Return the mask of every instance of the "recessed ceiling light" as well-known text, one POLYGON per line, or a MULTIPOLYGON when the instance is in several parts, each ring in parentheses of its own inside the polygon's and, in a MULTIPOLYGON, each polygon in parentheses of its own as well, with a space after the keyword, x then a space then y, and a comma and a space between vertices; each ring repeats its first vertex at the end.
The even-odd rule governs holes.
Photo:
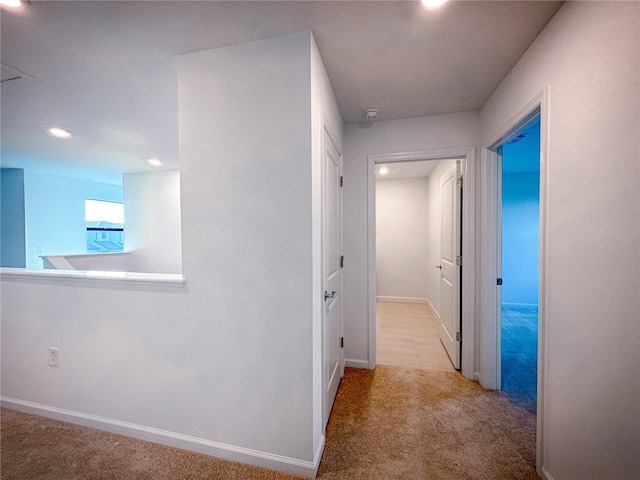
POLYGON ((0 0, 0 4, 11 7, 17 7, 21 6, 22 3, 21 0, 0 0))
POLYGON ((435 8, 443 4, 448 0, 421 0, 422 3, 425 7, 430 8, 435 8))
POLYGON ((156 167, 158 167, 162 165, 162 162, 157 158, 149 158, 151 159, 147 159, 147 163, 151 166, 156 167))
POLYGON ((62 139, 70 138, 72 134, 69 130, 60 127, 54 126, 50 126, 45 129, 53 136, 59 138, 64 138, 62 139))
POLYGON ((381 175, 385 175, 389 173, 389 169, 386 167, 381 167, 378 171, 379 174, 381 175))

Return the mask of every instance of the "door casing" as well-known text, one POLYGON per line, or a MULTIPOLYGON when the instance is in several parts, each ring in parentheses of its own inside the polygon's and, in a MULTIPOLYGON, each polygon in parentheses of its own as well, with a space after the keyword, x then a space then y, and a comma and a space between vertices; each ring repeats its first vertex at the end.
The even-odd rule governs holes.
POLYGON ((463 177, 464 189, 462 210, 469 213, 463 214, 462 235, 462 283, 461 308, 463 340, 462 347, 461 372, 467 378, 476 380, 478 376, 475 370, 475 284, 475 215, 471 212, 475 212, 475 146, 424 151, 405 152, 368 155, 368 304, 368 369, 374 369, 376 365, 376 269, 375 261, 376 241, 375 204, 375 164, 427 160, 462 159, 460 172, 463 177))
POLYGON ((481 245, 479 253, 480 261, 480 310, 482 321, 480 334, 480 374, 478 379, 483 388, 496 389, 500 387, 500 294, 496 281, 499 276, 500 266, 499 237, 500 219, 499 202, 501 193, 499 184, 501 167, 500 158, 496 150, 525 123, 538 114, 540 118, 540 155, 539 284, 538 326, 537 405, 536 462, 538 475, 542 476, 542 466, 544 462, 544 425, 546 366, 545 354, 547 342, 546 313, 547 298, 546 277, 547 246, 548 188, 549 119, 549 87, 547 86, 509 120, 504 124, 506 125, 489 137, 488 147, 482 147, 481 153, 480 188, 481 197, 480 214, 482 221, 480 227, 481 245))

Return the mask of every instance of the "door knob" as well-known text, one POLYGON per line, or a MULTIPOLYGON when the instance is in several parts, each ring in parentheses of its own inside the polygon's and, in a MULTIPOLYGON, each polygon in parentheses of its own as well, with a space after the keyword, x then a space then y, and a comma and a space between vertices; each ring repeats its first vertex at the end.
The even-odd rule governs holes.
POLYGON ((325 302, 327 299, 334 298, 336 291, 333 291, 330 293, 326 291, 324 292, 324 296, 325 302))
POLYGON ((442 269, 442 266, 440 265, 436 265, 436 268, 441 269, 442 269))

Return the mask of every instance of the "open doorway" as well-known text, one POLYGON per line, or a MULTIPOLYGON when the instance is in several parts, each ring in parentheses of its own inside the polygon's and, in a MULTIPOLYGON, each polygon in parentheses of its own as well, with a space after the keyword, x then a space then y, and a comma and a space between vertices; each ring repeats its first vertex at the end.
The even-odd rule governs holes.
POLYGON ((461 187, 458 183, 460 160, 454 159, 385 163, 376 165, 375 195, 376 199, 376 315, 377 357, 378 363, 406 367, 445 371, 453 371, 460 368, 460 294, 461 202, 461 187))
MULTIPOLYGON (((480 306, 482 315, 485 320, 482 325, 480 359, 480 382, 484 388, 501 390, 503 376, 509 372, 502 372, 501 344, 502 328, 502 295, 507 279, 503 279, 502 260, 502 215, 508 212, 502 212, 502 158, 506 146, 520 135, 524 136, 512 145, 537 139, 537 153, 530 158, 538 165, 538 205, 528 209, 537 210, 538 218, 536 239, 538 257, 536 270, 529 278, 533 278, 537 295, 537 334, 528 336, 536 342, 528 362, 530 366, 533 353, 537 357, 534 370, 536 374, 535 387, 535 400, 529 395, 528 411, 536 417, 536 464, 539 475, 544 461, 544 448, 546 368, 545 353, 547 340, 546 317, 546 278, 547 250, 546 246, 547 218, 547 197, 549 137, 549 87, 547 86, 491 136, 495 140, 487 142, 489 146, 482 149, 481 185, 480 190, 482 201, 480 211, 482 222, 480 226, 481 238, 480 306), (533 128, 533 132, 526 129, 533 128)), ((529 382, 528 391, 532 393, 533 385, 529 382)), ((521 353, 521 347, 515 347, 515 353, 521 353)))
MULTIPOLYGON (((461 203, 463 212, 475 212, 475 181, 476 163, 475 148, 460 147, 434 150, 368 155, 368 171, 367 192, 368 196, 367 241, 368 280, 367 285, 368 313, 368 369, 375 369, 377 362, 377 349, 376 262, 376 169, 380 164, 450 159, 460 159, 459 172, 461 203), (465 188, 462 196, 462 184, 465 188)), ((460 237, 456 237, 461 241, 461 287, 459 292, 461 300, 456 303, 460 309, 460 336, 461 360, 460 369, 463 376, 469 379, 477 378, 475 367, 475 346, 476 330, 474 313, 476 280, 475 229, 475 215, 463 215, 461 222, 462 229, 460 237), (463 337, 470 340, 462 341, 463 337)))
POLYGON ((501 158, 501 180, 500 184, 501 224, 500 232, 501 240, 501 263, 500 346, 501 390, 513 401, 535 414, 537 409, 538 308, 540 213, 540 117, 536 116, 521 127, 515 134, 498 148, 498 153, 501 158))

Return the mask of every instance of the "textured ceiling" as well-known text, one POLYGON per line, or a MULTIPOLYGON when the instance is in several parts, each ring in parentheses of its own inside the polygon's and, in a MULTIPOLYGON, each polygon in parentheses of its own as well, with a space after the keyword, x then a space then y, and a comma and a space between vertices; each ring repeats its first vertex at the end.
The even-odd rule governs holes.
POLYGON ((81 176, 103 171, 103 179, 117 180, 122 172, 147 171, 146 159, 157 155, 168 168, 178 168, 178 112, 176 55, 312 29, 346 123, 362 122, 362 110, 371 106, 381 110, 378 121, 474 110, 480 108, 560 6, 561 2, 453 1, 436 10, 427 10, 417 1, 390 2, 380 1, 305 1, 301 2, 175 1, 34 1, 22 10, 1 10, 1 63, 34 78, 22 84, 2 83, 2 167, 25 166, 81 176), (62 141, 48 136, 43 127, 56 123, 74 132, 72 140, 62 141))

